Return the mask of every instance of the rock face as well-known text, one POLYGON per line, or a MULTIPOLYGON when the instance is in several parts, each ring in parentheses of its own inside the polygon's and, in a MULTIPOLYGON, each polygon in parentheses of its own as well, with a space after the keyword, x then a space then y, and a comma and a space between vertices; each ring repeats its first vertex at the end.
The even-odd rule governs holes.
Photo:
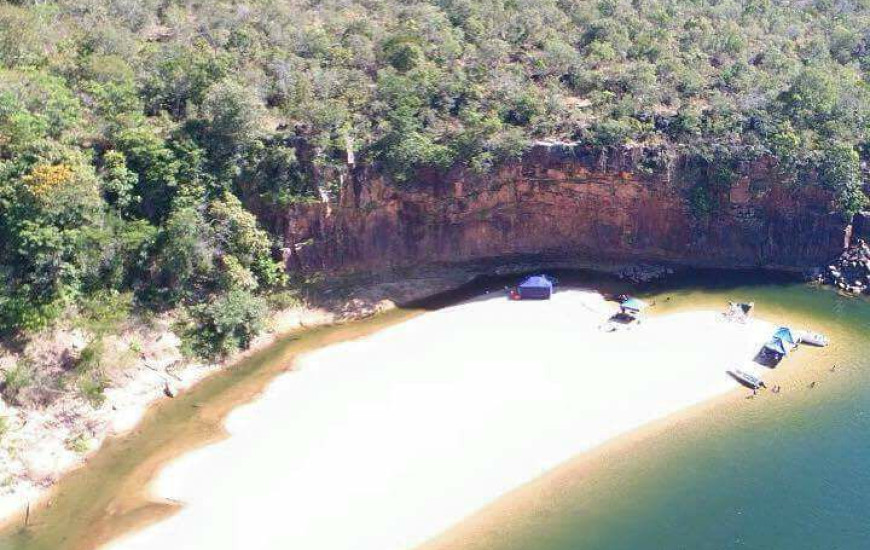
POLYGON ((854 241, 834 262, 829 265, 825 271, 817 276, 817 281, 835 286, 841 290, 854 294, 870 293, 870 246, 860 237, 856 237, 854 241))
POLYGON ((659 261, 701 266, 807 268, 823 265, 843 249, 845 221, 833 211, 831 194, 816 185, 790 185, 771 160, 764 159, 736 167, 726 184, 715 183, 710 173, 679 159, 669 167, 648 168, 644 152, 634 149, 604 150, 569 144, 538 143, 520 160, 504 164, 488 175, 474 175, 459 167, 444 175, 422 172, 414 184, 393 184, 375 166, 357 166, 343 179, 337 197, 331 201, 292 207, 281 220, 286 241, 288 268, 300 270, 375 270, 412 265, 462 262, 527 255, 584 265, 606 262, 659 261))

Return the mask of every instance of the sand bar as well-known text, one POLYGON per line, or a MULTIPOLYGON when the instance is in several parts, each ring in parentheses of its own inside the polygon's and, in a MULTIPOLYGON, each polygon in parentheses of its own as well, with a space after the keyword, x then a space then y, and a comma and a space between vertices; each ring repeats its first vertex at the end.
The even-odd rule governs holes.
POLYGON ((186 503, 177 515, 109 545, 112 550, 274 548, 405 550, 423 543, 494 500, 573 457, 625 432, 736 388, 724 369, 747 364, 774 327, 759 319, 744 325, 724 322, 717 312, 690 312, 650 318, 634 330, 604 334, 599 327, 617 307, 592 291, 568 290, 545 302, 510 302, 500 297, 476 300, 420 316, 366 338, 323 348, 299 359, 296 370, 277 379, 258 401, 235 410, 226 421, 231 438, 187 455, 166 468, 154 484, 154 495, 186 503))

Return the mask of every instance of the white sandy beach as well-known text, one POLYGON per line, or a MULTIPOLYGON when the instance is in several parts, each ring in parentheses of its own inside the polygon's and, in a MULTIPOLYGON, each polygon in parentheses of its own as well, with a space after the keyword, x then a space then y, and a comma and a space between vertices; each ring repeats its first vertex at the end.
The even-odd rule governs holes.
POLYGON ((725 322, 717 312, 692 312, 650 318, 633 330, 608 334, 597 329, 617 307, 591 291, 568 290, 545 302, 511 302, 498 295, 426 314, 358 341, 339 344, 308 354, 298 362, 296 370, 278 378, 258 401, 236 410, 226 422, 231 438, 190 454, 166 468, 153 486, 154 495, 186 503, 177 515, 109 545, 112 550, 276 549, 335 550, 406 550, 423 543, 494 500, 578 454, 644 424, 734 389, 737 384, 724 372, 729 367, 746 365, 774 328, 761 320, 742 325, 725 322))

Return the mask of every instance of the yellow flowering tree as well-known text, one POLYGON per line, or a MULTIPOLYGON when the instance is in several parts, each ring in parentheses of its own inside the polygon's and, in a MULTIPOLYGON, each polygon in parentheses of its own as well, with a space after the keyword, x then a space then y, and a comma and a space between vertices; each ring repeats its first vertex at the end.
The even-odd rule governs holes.
POLYGON ((74 182, 75 174, 72 168, 66 164, 41 164, 35 166, 28 175, 23 178, 22 182, 29 195, 39 201, 43 202, 50 201, 59 189, 61 190, 74 182))

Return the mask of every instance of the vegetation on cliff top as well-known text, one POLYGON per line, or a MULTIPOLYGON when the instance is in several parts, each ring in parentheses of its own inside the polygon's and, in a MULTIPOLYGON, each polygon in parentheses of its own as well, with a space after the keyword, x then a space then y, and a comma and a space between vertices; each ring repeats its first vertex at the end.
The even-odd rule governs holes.
POLYGON ((279 237, 262 229, 269 214, 330 192, 329 167, 342 165, 350 151, 363 160, 379 162, 400 183, 413 177, 416 166, 446 167, 459 162, 480 173, 522 152, 533 138, 571 139, 594 145, 634 144, 696 156, 714 164, 771 154, 801 180, 836 189, 844 213, 863 206, 861 163, 868 155, 870 5, 866 1, 684 0, 327 0, 323 1, 265 0, 203 2, 174 0, 21 0, 0 4, 0 237, 0 332, 38 327, 81 297, 99 291, 134 291, 138 303, 150 308, 187 306, 212 337, 200 349, 220 353, 246 342, 250 335, 236 329, 261 311, 258 293, 284 284, 277 264, 279 237))

